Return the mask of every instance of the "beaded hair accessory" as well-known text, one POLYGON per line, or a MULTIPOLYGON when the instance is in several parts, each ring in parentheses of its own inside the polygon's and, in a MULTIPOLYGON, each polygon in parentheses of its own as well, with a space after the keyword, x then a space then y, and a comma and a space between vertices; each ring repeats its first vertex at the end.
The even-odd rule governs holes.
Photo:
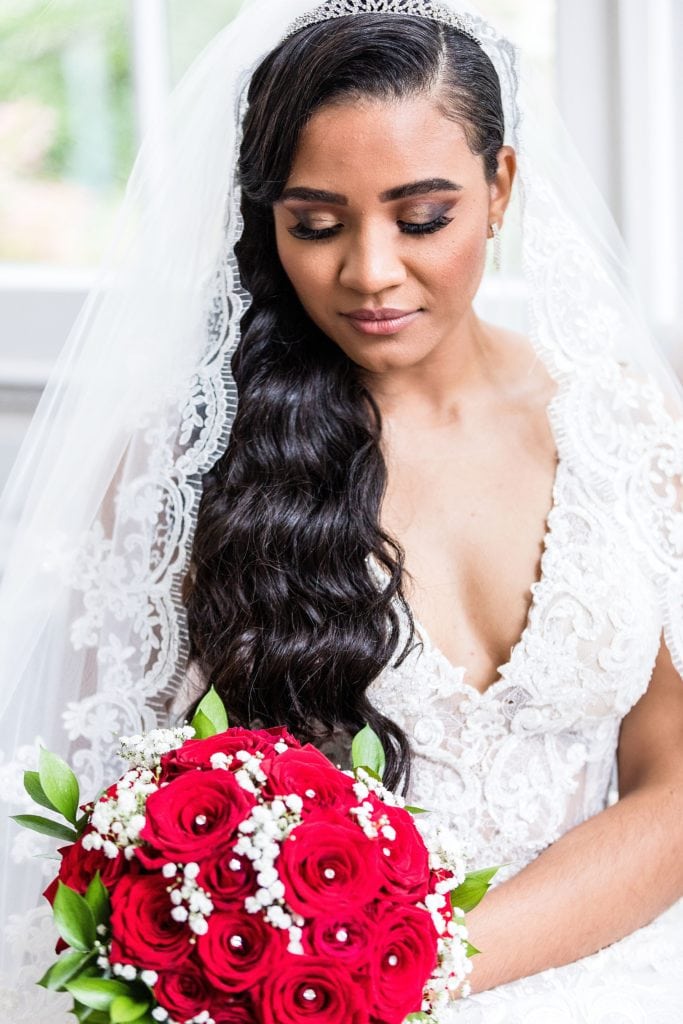
POLYGON ((397 14, 425 18, 451 26, 480 45, 481 41, 474 30, 474 19, 465 13, 456 13, 444 5, 426 0, 328 0, 326 2, 294 20, 290 25, 283 38, 287 38, 304 28, 316 23, 359 14, 397 14))

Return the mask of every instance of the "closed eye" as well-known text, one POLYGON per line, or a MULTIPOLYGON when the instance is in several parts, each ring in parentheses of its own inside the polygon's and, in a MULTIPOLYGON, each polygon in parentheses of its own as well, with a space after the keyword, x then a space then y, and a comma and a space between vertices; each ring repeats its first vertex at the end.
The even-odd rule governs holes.
POLYGON ((428 234, 439 230, 449 225, 454 218, 441 215, 426 223, 398 222, 401 229, 404 233, 411 234, 428 234))
MULTIPOLYGON (((400 231, 405 234, 418 235, 430 234, 440 230, 450 224, 453 218, 441 215, 427 222, 419 223, 397 221, 400 231)), ((335 236, 344 225, 338 224, 329 228, 317 229, 310 228, 299 222, 294 227, 287 229, 294 237, 305 240, 317 241, 326 239, 335 236)))

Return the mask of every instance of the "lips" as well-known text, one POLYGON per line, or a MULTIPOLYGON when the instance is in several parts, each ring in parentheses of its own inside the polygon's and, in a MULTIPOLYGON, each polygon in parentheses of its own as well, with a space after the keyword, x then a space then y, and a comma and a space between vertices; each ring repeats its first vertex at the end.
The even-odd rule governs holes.
POLYGON ((362 308, 343 314, 351 319, 367 321, 377 321, 398 320, 417 311, 382 307, 384 308, 372 309, 362 308))
POLYGON ((357 334, 377 336, 390 335, 396 335, 415 321, 422 315, 422 310, 404 310, 384 307, 377 309, 362 308, 343 314, 357 334))

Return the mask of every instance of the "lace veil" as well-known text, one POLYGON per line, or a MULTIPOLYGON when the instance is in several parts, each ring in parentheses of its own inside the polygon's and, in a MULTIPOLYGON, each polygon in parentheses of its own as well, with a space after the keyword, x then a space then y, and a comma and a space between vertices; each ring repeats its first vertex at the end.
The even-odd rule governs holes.
MULTIPOLYGON (((67 1002, 34 986, 55 943, 49 916, 38 897, 56 865, 31 855, 49 852, 54 843, 17 828, 8 813, 31 809, 21 786, 23 768, 35 767, 39 743, 68 757, 91 796, 116 769, 116 737, 167 723, 170 703, 186 676, 188 643, 179 589, 187 566, 203 475, 225 449, 238 400, 230 365, 249 297, 240 284, 233 249, 242 227, 235 164, 246 91, 252 70, 295 21, 318 6, 310 0, 248 0, 240 13, 201 54, 175 90, 165 119, 143 143, 104 265, 56 365, 1 501, 0 525, 10 540, 0 596, 0 779, 2 783, 0 919, 5 959, 0 1014, 6 1022, 54 1023, 67 1002)), ((333 18, 360 11, 461 14, 493 61, 502 83, 507 139, 520 158, 513 203, 506 218, 507 254, 519 244, 527 334, 559 388, 548 410, 561 456, 577 466, 601 503, 620 501, 635 547, 660 585, 663 628, 678 671, 683 675, 683 392, 649 332, 636 302, 623 242, 548 98, 528 72, 516 47, 459 0, 330 0, 320 17, 333 18)), ((493 288, 484 287, 477 307, 485 317, 493 288)), ((518 315, 496 299, 495 318, 518 315)))

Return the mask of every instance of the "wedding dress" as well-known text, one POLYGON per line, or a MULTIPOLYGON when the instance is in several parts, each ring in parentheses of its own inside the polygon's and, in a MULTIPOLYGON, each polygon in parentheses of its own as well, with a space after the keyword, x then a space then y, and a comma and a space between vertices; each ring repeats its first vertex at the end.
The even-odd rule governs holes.
MULTIPOLYGON (((243 10, 209 45, 178 85, 164 117, 145 141, 133 171, 108 259, 65 345, 0 503, 0 533, 8 542, 0 592, 0 798, 8 804, 0 817, 0 1020, 4 1024, 67 1024, 70 999, 34 985, 53 958, 55 931, 40 893, 54 873, 48 840, 18 829, 7 814, 34 810, 22 786, 23 769, 36 769, 40 743, 69 759, 90 797, 117 775, 116 737, 165 725, 188 672, 188 634, 182 599, 203 477, 227 449, 239 397, 231 366, 250 298, 241 283, 235 249, 242 231, 237 160, 248 87, 254 68, 300 17, 328 20, 360 12, 401 13, 466 23, 494 63, 505 105, 506 139, 518 152, 518 179, 503 234, 521 277, 529 339, 559 389, 548 410, 560 458, 541 571, 524 633, 493 686, 480 696, 426 637, 400 668, 389 666, 369 685, 373 701, 407 730, 415 752, 412 798, 458 830, 473 865, 509 864, 498 881, 522 867, 569 828, 602 809, 609 800, 620 720, 646 689, 662 629, 678 672, 683 673, 683 391, 659 353, 634 299, 624 245, 555 112, 549 110, 513 44, 472 11, 468 0, 328 0, 246 0, 243 10)), ((592 957, 474 996, 453 1006, 453 1021, 468 1024, 663 1024, 683 1021, 683 912, 679 903, 646 927, 592 957)), ((503 288, 493 299, 496 322, 518 326, 516 299, 503 288)))
MULTIPOLYGON (((580 471, 559 458, 544 540, 539 579, 531 587, 532 599, 525 628, 495 680, 482 694, 466 681, 464 668, 453 665, 431 641, 424 627, 416 620, 417 642, 400 666, 388 665, 370 686, 371 701, 405 730, 414 753, 409 802, 428 810, 420 825, 444 824, 457 832, 473 868, 504 863, 493 884, 513 876, 565 832, 604 809, 616 795, 616 752, 621 720, 647 689, 660 642, 662 622, 657 586, 635 551, 620 501, 598 501, 580 471)), ((651 923, 593 955, 459 1001, 445 1024, 575 1024, 679 1024, 683 1019, 683 899, 651 923)), ((631 444, 639 418, 632 404, 612 419, 631 444)), ((372 558, 367 566, 380 586, 387 575, 372 558)), ((407 635, 407 616, 396 601, 401 629, 400 651, 407 635)))

